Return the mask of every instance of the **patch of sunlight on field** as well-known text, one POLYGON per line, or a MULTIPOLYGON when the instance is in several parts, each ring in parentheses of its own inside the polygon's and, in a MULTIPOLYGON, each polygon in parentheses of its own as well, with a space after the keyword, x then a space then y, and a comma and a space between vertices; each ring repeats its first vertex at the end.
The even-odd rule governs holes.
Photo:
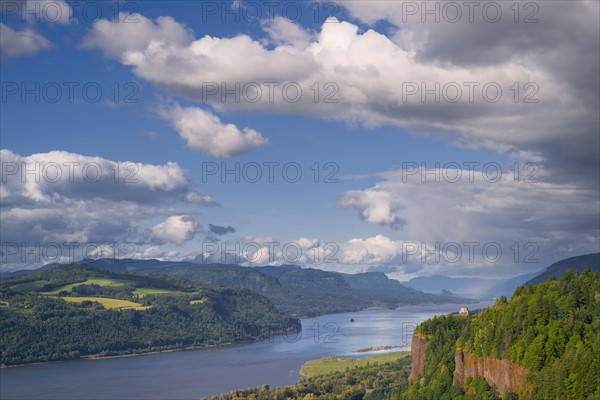
POLYGON ((48 292, 44 292, 43 294, 55 295, 62 291, 66 291, 70 292, 73 287, 80 285, 90 285, 94 284, 99 286, 108 287, 122 287, 128 284, 128 281, 123 281, 111 279, 96 278, 92 278, 85 281, 66 285, 57 288, 52 291, 48 292))
POLYGON ((194 300, 190 301, 190 304, 202 304, 206 302, 207 300, 207 298, 201 298, 203 299, 194 300))
POLYGON ((151 306, 144 306, 138 303, 133 302, 126 300, 106 298, 96 297, 60 297, 64 300, 68 302, 76 302, 91 301, 98 302, 106 308, 111 309, 128 309, 145 310, 151 308, 151 306))
POLYGON ((345 368, 354 368, 377 362, 380 363, 395 361, 410 355, 410 352, 395 352, 363 358, 341 358, 327 357, 309 361, 303 364, 300 373, 303 377, 311 377, 323 375, 347 370, 345 368))

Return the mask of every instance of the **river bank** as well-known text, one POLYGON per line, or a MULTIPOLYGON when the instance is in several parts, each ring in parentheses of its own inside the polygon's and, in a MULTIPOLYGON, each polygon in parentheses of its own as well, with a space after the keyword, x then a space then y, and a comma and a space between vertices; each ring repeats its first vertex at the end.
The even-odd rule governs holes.
POLYGON ((177 350, 123 357, 75 360, 62 362, 2 369, 2 384, 0 388, 0 399, 50 400, 59 397, 64 400, 105 400, 119 398, 153 400, 161 400, 166 398, 195 399, 205 396, 209 397, 241 388, 256 387, 267 384, 274 388, 296 384, 301 379, 300 368, 308 361, 330 356, 336 358, 361 358, 372 356, 374 353, 356 353, 356 349, 410 344, 412 337, 412 332, 419 323, 435 315, 447 314, 456 310, 456 305, 432 306, 407 306, 392 310, 366 311, 326 315, 301 320, 302 332, 280 335, 256 342, 185 351, 177 350))

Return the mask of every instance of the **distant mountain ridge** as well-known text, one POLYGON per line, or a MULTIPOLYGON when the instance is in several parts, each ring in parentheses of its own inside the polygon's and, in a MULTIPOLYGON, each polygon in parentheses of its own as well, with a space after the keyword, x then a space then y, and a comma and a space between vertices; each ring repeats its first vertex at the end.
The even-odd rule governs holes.
POLYGON ((350 274, 341 274, 348 283, 353 287, 358 289, 375 290, 385 291, 396 290, 412 291, 414 290, 403 285, 398 281, 393 279, 389 279, 385 273, 381 272, 364 272, 366 273, 350 274))
MULTIPOLYGON (((225 287, 245 288, 266 296, 281 309, 299 315, 314 315, 332 312, 352 311, 372 307, 394 307, 404 304, 452 302, 469 302, 464 298, 496 298, 502 296, 510 297, 516 288, 524 284, 532 285, 548 280, 552 275, 559 279, 569 267, 582 273, 586 266, 600 273, 600 252, 568 258, 555 263, 543 270, 508 279, 456 278, 440 275, 414 278, 404 283, 390 278, 382 272, 370 272, 355 274, 348 274, 308 268, 304 269, 297 265, 244 267, 234 264, 198 264, 191 261, 163 261, 155 259, 85 259, 81 263, 113 272, 130 272, 157 273, 175 275, 197 282, 225 287), (440 295, 443 290, 449 290, 454 297, 440 295)), ((2 278, 51 269, 61 264, 48 264, 36 270, 25 270, 2 273, 2 278)))
MULTIPOLYGON (((429 303, 433 304, 452 303, 461 304, 474 302, 469 299, 425 293, 405 286, 381 273, 346 274, 310 268, 301 268, 295 265, 247 267, 231 264, 198 264, 191 262, 174 262, 155 260, 119 259, 86 259, 80 263, 113 272, 171 275, 193 282, 223 287, 248 289, 265 296, 281 311, 297 316, 312 316, 330 313, 364 310, 370 308, 395 308, 402 305, 429 303)), ((44 269, 53 268, 48 264, 44 269)))
POLYGON ((493 298, 501 296, 510 296, 516 288, 538 275, 539 272, 521 275, 508 279, 465 278, 457 278, 440 275, 413 278, 403 284, 414 289, 430 293, 439 293, 443 290, 450 290, 454 295, 479 298, 493 298))
POLYGON ((526 282, 527 285, 535 285, 546 281, 553 276, 557 279, 560 279, 565 272, 569 269, 582 273, 589 267, 591 269, 596 272, 600 272, 600 253, 592 253, 590 254, 572 257, 556 262, 544 270, 542 273, 526 282))
MULTIPOLYGON (((135 271, 141 268, 158 268, 162 267, 166 264, 173 265, 193 265, 193 263, 186 261, 178 261, 166 262, 156 259, 133 259, 129 258, 121 259, 108 258, 96 259, 86 258, 76 263, 83 264, 113 272, 122 272, 135 271)), ((27 269, 5 272, 0 273, 0 278, 5 278, 38 272, 48 270, 64 264, 58 263, 51 263, 35 269, 27 269)))
POLYGON ((277 266, 265 266, 253 267, 253 269, 266 274, 274 274, 278 272, 276 271, 280 271, 286 269, 298 269, 302 268, 298 265, 288 264, 283 264, 285 265, 277 266))
POLYGON ((401 283, 411 288, 425 292, 438 294, 443 290, 450 290, 454 295, 459 296, 479 298, 496 298, 502 296, 510 297, 516 288, 522 285, 535 285, 546 281, 552 276, 558 279, 569 269, 583 273, 587 266, 596 272, 600 272, 600 252, 572 257, 558 261, 548 267, 537 272, 521 275, 507 279, 463 278, 457 278, 441 275, 436 275, 421 277, 417 277, 401 283))

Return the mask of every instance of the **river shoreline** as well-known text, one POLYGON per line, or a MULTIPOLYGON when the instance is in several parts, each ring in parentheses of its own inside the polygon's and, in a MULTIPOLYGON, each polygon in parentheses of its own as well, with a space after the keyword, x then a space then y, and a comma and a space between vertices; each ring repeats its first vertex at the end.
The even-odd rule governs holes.
MULTIPOLYGON (((197 346, 186 346, 161 350, 112 355, 102 356, 98 354, 88 355, 81 356, 77 358, 62 360, 27 363, 11 365, 0 364, 0 369, 24 367, 39 365, 58 364, 82 360, 101 360, 116 359, 139 356, 157 354, 185 351, 191 351, 206 350, 218 348, 226 348, 232 346, 260 342, 269 338, 260 338, 260 339, 236 342, 229 342, 215 345, 197 346)), ((347 314, 356 312, 394 310, 398 310, 405 307, 420 306, 444 306, 455 305, 458 303, 445 303, 441 304, 431 303, 425 303, 421 304, 417 304, 403 305, 392 309, 384 307, 370 307, 363 310, 355 311, 349 311, 327 314, 323 314, 316 316, 297 317, 300 319, 304 319, 331 316, 336 316, 342 314, 347 314)), ((283 334, 283 332, 278 332, 277 335, 283 334)))
POLYGON ((253 343, 260 340, 255 341, 231 342, 216 345, 198 346, 188 346, 169 349, 124 354, 103 356, 97 354, 91 355, 87 355, 72 359, 52 361, 28 363, 11 365, 0 364, 0 369, 25 367, 39 365, 59 364, 81 360, 91 360, 91 361, 115 359, 147 355, 148 355, 185 351, 206 350, 216 348, 226 347, 234 345, 253 343))
MULTIPOLYGON (((320 317, 301 319, 302 330, 299 334, 277 335, 271 340, 264 340, 242 343, 224 343, 211 347, 184 347, 137 354, 125 354, 92 358, 88 356, 84 359, 98 362, 83 362, 82 359, 47 363, 43 365, 26 364, 2 370, 2 384, 0 388, 0 398, 19 398, 33 400, 55 400, 58 392, 62 400, 111 400, 117 398, 156 400, 171 398, 191 400, 204 396, 210 397, 238 389, 256 387, 267 384, 274 388, 296 384, 301 377, 300 370, 305 362, 326 357, 343 358, 360 358, 386 354, 386 350, 361 353, 356 353, 356 349, 377 348, 411 343, 413 328, 423 321, 436 315, 445 315, 457 310, 458 304, 443 305, 416 305, 402 306, 394 310, 380 310, 327 314, 320 317), (138 355, 148 355, 148 357, 133 357, 138 355)), ((479 308, 486 305, 482 304, 471 308, 479 308)))

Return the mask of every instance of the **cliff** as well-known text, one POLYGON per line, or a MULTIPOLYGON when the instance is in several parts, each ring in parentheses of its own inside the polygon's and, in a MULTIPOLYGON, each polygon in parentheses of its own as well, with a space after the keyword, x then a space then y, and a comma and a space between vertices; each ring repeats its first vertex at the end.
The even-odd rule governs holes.
MULTIPOLYGON (((502 360, 491 357, 481 357, 466 353, 459 349, 455 354, 455 368, 453 380, 453 385, 462 386, 467 378, 479 376, 483 377, 491 386, 495 385, 501 396, 507 388, 515 392, 520 393, 526 389, 526 379, 530 372, 527 368, 514 363, 508 360, 502 360)), ((412 339, 411 349, 412 361, 411 372, 409 378, 409 383, 415 383, 420 375, 423 374, 426 360, 425 357, 425 349, 428 342, 425 336, 415 333, 412 339)))
POLYGON ((411 349, 412 361, 411 372, 409 378, 409 382, 414 383, 418 376, 422 374, 424 370, 425 360, 425 349, 427 342, 426 338, 416 333, 413 334, 411 349))
POLYGON ((412 344, 413 363, 410 378, 411 383, 406 389, 402 399, 432 399, 465 397, 481 399, 497 396, 513 398, 512 393, 516 393, 520 399, 600 399, 599 353, 598 326, 600 319, 600 274, 587 269, 583 274, 567 270, 559 281, 554 279, 535 286, 520 286, 509 301, 501 296, 493 306, 476 316, 441 315, 422 322, 417 328, 412 344))
POLYGON ((526 379, 530 372, 527 368, 516 364, 508 360, 502 360, 491 357, 480 357, 458 350, 455 352, 455 368, 453 381, 453 385, 461 385, 465 383, 466 378, 480 376, 484 377, 488 384, 495 385, 501 396, 507 388, 517 393, 525 391, 526 379))

